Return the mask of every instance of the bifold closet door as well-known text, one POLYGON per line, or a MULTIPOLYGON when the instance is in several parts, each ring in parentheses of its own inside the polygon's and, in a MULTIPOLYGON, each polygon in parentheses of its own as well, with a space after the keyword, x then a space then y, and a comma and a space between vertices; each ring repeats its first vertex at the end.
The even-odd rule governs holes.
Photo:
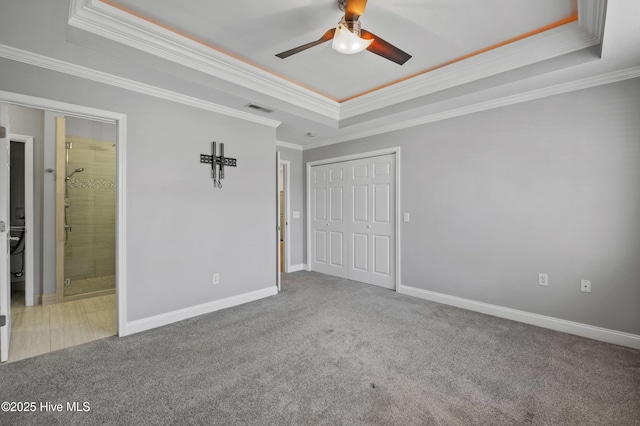
POLYGON ((394 155, 386 155, 347 162, 347 198, 348 202, 347 215, 348 219, 347 228, 349 260, 348 278, 359 281, 393 289, 395 285, 394 259, 395 253, 395 208, 394 155))
POLYGON ((311 243, 311 270, 340 277, 347 278, 345 200, 346 193, 345 174, 345 163, 338 163, 311 167, 311 243))
POLYGON ((311 270, 393 289, 395 288, 395 154, 311 167, 311 233, 311 270))

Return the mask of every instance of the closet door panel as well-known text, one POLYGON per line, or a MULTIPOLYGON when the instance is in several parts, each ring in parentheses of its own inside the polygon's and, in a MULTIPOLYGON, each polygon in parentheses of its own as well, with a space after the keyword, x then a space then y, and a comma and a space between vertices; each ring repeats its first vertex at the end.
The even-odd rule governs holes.
POLYGON ((341 232, 330 232, 330 245, 331 261, 331 265, 336 267, 343 268, 345 263, 344 244, 344 234, 341 232))
POLYGON ((313 239, 311 246, 313 251, 311 269, 337 276, 390 288, 395 288, 395 169, 395 154, 312 167, 311 209, 313 213, 311 235, 313 239))
POLYGON ((390 276, 391 270, 390 259, 391 261, 391 238, 386 236, 377 235, 373 237, 373 273, 379 275, 390 276))
MULTIPOLYGON (((369 242, 369 237, 367 234, 355 233, 353 235, 353 268, 355 271, 362 272, 366 273, 368 276, 369 268, 369 256, 368 252, 369 242)), ((352 277, 350 274, 350 278, 352 277)))
POLYGON ((372 211, 373 217, 371 229, 372 253, 371 261, 372 265, 370 283, 391 289, 395 289, 395 177, 395 155, 390 155, 371 158, 372 176, 371 180, 372 190, 372 211))
POLYGON ((315 206, 314 213, 314 220, 319 221, 327 221, 327 188, 316 188, 314 191, 315 206))
POLYGON ((315 166, 311 168, 311 191, 313 195, 311 199, 312 204, 310 209, 313 215, 310 226, 312 239, 311 243, 310 269, 316 271, 346 278, 347 274, 346 265, 346 240, 345 199, 345 177, 344 164, 328 164, 330 165, 315 166))
POLYGON ((387 224, 391 223, 391 218, 392 214, 391 210, 392 206, 391 193, 391 186, 387 183, 382 184, 373 184, 373 222, 377 224, 387 224))
POLYGON ((327 233, 321 230, 316 230, 314 233, 315 249, 314 260, 316 263, 325 264, 327 263, 327 233))

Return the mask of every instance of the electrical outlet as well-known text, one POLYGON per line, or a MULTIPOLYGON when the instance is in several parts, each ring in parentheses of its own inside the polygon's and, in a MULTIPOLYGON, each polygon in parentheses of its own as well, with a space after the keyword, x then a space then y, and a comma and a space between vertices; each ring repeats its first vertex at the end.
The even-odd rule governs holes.
POLYGON ((544 273, 539 273, 539 279, 538 284, 542 286, 548 286, 548 274, 544 273))
POLYGON ((214 273, 213 276, 213 284, 219 284, 220 280, 220 276, 219 273, 214 273))
POLYGON ((582 281, 581 279, 581 291, 586 293, 590 293, 591 291, 591 282, 592 281, 583 279, 582 281))

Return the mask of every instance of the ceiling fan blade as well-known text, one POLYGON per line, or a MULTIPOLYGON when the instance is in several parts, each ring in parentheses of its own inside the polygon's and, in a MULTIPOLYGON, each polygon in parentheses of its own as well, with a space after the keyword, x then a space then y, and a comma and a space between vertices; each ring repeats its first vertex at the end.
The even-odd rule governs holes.
POLYGON ((332 39, 335 32, 335 28, 332 28, 325 33, 320 39, 280 53, 275 56, 284 59, 292 55, 296 54, 305 50, 323 43, 332 39))
POLYGON ((374 40, 367 49, 369 51, 398 64, 402 65, 412 57, 412 56, 375 35, 366 30, 362 29, 361 32, 361 37, 366 40, 374 39, 374 40))
POLYGON ((345 21, 353 21, 358 20, 359 16, 363 15, 367 4, 367 0, 347 0, 345 8, 345 21))

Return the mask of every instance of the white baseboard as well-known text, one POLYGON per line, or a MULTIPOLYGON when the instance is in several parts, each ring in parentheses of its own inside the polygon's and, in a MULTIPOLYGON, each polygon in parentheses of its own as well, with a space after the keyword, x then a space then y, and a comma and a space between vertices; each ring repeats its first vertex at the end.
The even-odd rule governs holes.
POLYGON ((399 293, 460 308, 520 322, 592 339, 636 349, 640 349, 640 335, 632 334, 598 327, 518 310, 457 297, 404 285, 400 285, 398 289, 399 293))
POLYGON ((307 270, 307 265, 305 264, 298 264, 296 265, 291 265, 289 269, 289 273, 294 272, 305 270, 307 270))
POLYGON ((137 333, 166 325, 186 319, 228 308, 257 300, 275 295, 278 293, 276 285, 267 288, 246 293, 235 296, 198 305, 138 320, 127 322, 124 327, 124 333, 119 334, 121 337, 137 333))

